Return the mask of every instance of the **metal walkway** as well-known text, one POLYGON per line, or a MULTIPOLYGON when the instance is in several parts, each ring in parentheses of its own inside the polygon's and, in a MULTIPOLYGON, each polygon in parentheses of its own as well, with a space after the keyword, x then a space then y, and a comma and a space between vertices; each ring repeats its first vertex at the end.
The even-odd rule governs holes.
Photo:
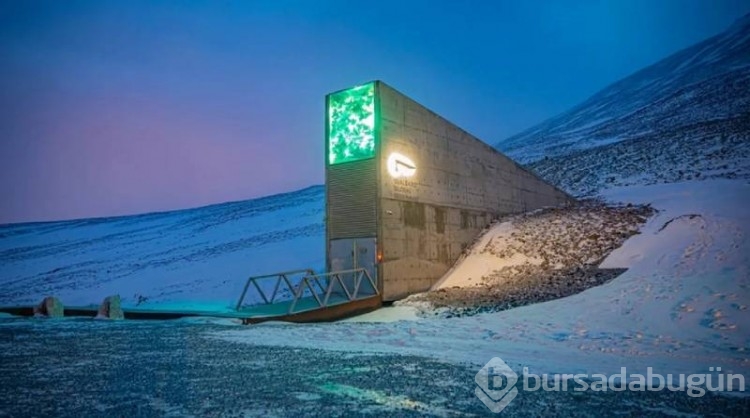
MULTIPOLYGON (((317 274, 310 269, 298 270, 248 278, 241 295, 233 308, 209 310, 171 309, 153 309, 122 307, 125 319, 172 319, 200 316, 241 319, 244 324, 258 323, 268 321, 313 322, 331 321, 377 309, 382 303, 377 284, 365 268, 317 274)), ((64 307, 64 316, 84 316, 95 317, 99 306, 87 306, 83 307, 64 307)), ((0 312, 24 316, 34 316, 33 307, 0 307, 0 312)))
POLYGON ((306 322, 331 320, 379 307, 381 303, 378 286, 365 268, 354 269, 318 274, 309 269, 291 271, 268 275, 251 277, 247 279, 244 289, 236 305, 236 312, 243 314, 244 321, 249 323, 272 319, 306 322))

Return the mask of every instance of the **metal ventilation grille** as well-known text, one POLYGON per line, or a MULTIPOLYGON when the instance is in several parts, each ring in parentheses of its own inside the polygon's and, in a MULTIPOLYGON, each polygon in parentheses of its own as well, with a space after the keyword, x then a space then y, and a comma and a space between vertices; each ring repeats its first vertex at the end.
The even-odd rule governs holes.
POLYGON ((327 223, 329 230, 329 239, 368 237, 374 237, 376 233, 376 205, 377 197, 376 158, 371 159, 328 166, 327 171, 327 223))

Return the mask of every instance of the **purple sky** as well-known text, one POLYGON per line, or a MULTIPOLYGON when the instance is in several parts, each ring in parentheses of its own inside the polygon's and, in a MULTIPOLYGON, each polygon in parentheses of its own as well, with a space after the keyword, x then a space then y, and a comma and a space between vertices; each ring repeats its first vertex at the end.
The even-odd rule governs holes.
POLYGON ((218 2, 92 1, 17 1, 0 2, 0 223, 117 215, 190 207, 283 192, 323 182, 323 100, 326 93, 374 79, 381 79, 492 144, 570 107, 610 83, 677 50, 719 32, 750 10, 748 1, 625 0, 550 2, 380 0, 376 2, 282 0, 218 2))

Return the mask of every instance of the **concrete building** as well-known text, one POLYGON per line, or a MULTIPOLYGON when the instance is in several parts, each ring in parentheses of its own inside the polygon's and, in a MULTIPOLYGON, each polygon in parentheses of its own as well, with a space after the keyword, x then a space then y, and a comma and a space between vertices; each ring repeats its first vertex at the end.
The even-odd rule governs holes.
MULTIPOLYGON (((391 301, 428 289, 446 273, 483 228, 498 216, 573 202, 568 195, 543 181, 484 143, 380 81, 376 81, 331 94, 326 97, 326 224, 327 272, 316 273, 310 268, 248 278, 234 310, 208 311, 161 310, 134 308, 121 309, 120 316, 127 319, 170 319, 193 316, 237 318, 247 325, 271 320, 301 322, 329 321, 377 309, 385 301, 391 301)), ((93 317, 100 313, 96 307, 60 307, 56 315, 93 317)), ((28 316, 38 313, 39 306, 0 307, 0 312, 28 316)))
POLYGON ((428 289, 446 273, 463 251, 492 220, 502 215, 571 203, 573 198, 542 180, 493 148, 380 81, 376 81, 331 94, 326 97, 327 268, 332 271, 363 267, 375 278, 384 301, 391 301, 428 289))

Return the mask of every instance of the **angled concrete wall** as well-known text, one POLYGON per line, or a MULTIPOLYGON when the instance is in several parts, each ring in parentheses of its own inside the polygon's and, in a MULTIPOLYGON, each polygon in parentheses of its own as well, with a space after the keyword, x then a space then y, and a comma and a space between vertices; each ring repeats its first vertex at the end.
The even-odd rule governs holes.
POLYGON ((378 269, 384 300, 395 300, 416 292, 427 290, 452 266, 461 253, 492 220, 500 215, 527 211, 547 206, 560 206, 573 200, 568 195, 543 181, 491 147, 385 84, 377 82, 378 112, 380 122, 377 158, 379 174, 377 243, 382 256, 378 269), (417 170, 412 177, 394 178, 387 171, 387 160, 394 151, 414 161, 417 170))

